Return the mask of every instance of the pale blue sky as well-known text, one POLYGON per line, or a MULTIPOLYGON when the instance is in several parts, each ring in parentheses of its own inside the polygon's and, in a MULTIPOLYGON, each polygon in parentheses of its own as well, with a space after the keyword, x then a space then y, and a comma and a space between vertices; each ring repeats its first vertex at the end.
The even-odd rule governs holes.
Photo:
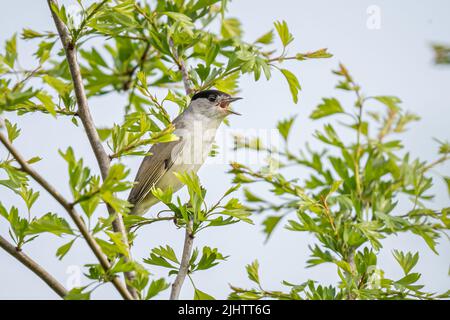
MULTIPOLYGON (((433 66, 430 45, 433 41, 450 42, 449 2, 445 0, 423 1, 381 1, 349 0, 345 1, 257 0, 235 0, 230 7, 230 15, 242 20, 246 38, 253 40, 272 27, 273 20, 287 20, 295 39, 291 52, 311 50, 326 47, 335 55, 332 59, 289 64, 290 69, 298 75, 303 87, 298 106, 292 103, 285 81, 276 73, 271 81, 254 83, 252 79, 244 78, 241 82, 241 95, 246 99, 235 107, 244 115, 231 121, 232 128, 273 128, 276 120, 298 113, 299 117, 294 128, 292 143, 314 142, 312 132, 318 126, 307 117, 322 97, 334 95, 335 77, 330 73, 340 61, 345 64, 367 94, 398 95, 404 102, 404 107, 420 115, 423 119, 406 133, 405 145, 412 155, 428 160, 435 159, 437 146, 431 138, 450 139, 448 125, 450 101, 450 68, 433 66), (367 29, 367 7, 375 5, 381 9, 380 30, 367 29)), ((193 275, 198 288, 218 298, 225 298, 229 292, 228 283, 246 286, 252 285, 246 278, 244 266, 256 258, 260 260, 262 285, 268 289, 281 289, 281 279, 298 284, 311 277, 323 283, 334 283, 337 279, 335 267, 327 266, 310 269, 304 269, 308 254, 307 246, 314 239, 307 235, 278 229, 267 244, 263 244, 264 236, 259 225, 253 226, 241 224, 226 228, 215 228, 200 234, 196 241, 197 246, 207 245, 217 247, 223 253, 230 256, 229 260, 210 270, 193 275)), ((44 155, 44 160, 35 166, 65 194, 69 194, 66 184, 66 165, 57 154, 57 148, 65 149, 69 145, 73 145, 78 155, 88 158, 87 164, 95 168, 89 145, 80 129, 74 128, 68 120, 55 121, 49 117, 33 115, 21 118, 19 124, 22 129, 22 137, 16 143, 26 156, 44 155)), ((416 270, 423 273, 422 282, 427 284, 428 289, 442 292, 450 288, 449 268, 450 246, 448 240, 442 239, 438 249, 441 253, 438 257, 429 250, 421 239, 411 236, 398 236, 386 240, 380 255, 380 264, 393 279, 402 275, 391 254, 392 249, 419 250, 422 256, 416 270)), ((56 298, 55 294, 34 275, 4 252, 0 250, 0 298, 56 298)), ((38 30, 54 30, 45 0, 17 0, 3 5, 1 15, 0 43, 26 26, 38 30)), ((65 241, 53 236, 43 236, 25 248, 27 252, 51 271, 63 284, 68 281, 67 269, 81 261, 93 262, 94 258, 81 241, 61 263, 55 259, 55 249, 65 241)), ((134 252, 135 257, 145 257, 152 247, 167 243, 173 246, 177 253, 181 251, 183 232, 174 228, 172 224, 161 224, 148 228, 139 236, 134 252)), ((212 203, 229 187, 230 176, 226 175, 227 165, 206 165, 200 172, 201 180, 209 191, 208 198, 212 203)), ((120 107, 124 97, 111 96, 90 101, 97 125, 109 125, 114 121, 120 121, 120 107)), ((433 204, 437 208, 449 205, 447 190, 438 177, 435 190, 438 195, 433 204)), ((42 191, 42 199, 35 205, 36 210, 61 212, 60 208, 42 191)), ((32 45, 19 44, 21 62, 25 66, 32 66, 32 45)), ((0 200, 8 205, 20 203, 10 192, 0 189, 0 200)), ((99 298, 117 298, 115 292, 104 287, 93 296, 99 298)), ((192 288, 187 281, 180 297, 193 298, 192 288)), ((436 168, 437 173, 450 175, 449 164, 436 168)), ((135 173, 139 159, 126 160, 135 173)), ((7 236, 6 223, 0 223, 0 234, 7 236)), ((167 292, 161 296, 167 298, 167 292)))

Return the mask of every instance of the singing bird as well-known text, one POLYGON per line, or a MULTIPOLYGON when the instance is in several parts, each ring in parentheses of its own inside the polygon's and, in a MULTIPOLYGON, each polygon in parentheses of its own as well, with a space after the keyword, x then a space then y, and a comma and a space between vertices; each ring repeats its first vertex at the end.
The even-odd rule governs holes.
POLYGON ((159 201, 151 192, 153 187, 165 190, 171 188, 173 192, 178 191, 183 185, 174 174, 174 172, 197 172, 208 156, 215 138, 217 130, 224 119, 231 114, 239 114, 230 108, 231 103, 242 98, 233 97, 226 93, 216 90, 205 90, 195 94, 192 98, 188 108, 174 119, 173 123, 175 127, 174 134, 180 139, 166 143, 159 143, 152 146, 149 151, 149 155, 144 158, 137 173, 134 185, 127 200, 132 204, 131 214, 142 215, 146 213, 148 209, 159 201))

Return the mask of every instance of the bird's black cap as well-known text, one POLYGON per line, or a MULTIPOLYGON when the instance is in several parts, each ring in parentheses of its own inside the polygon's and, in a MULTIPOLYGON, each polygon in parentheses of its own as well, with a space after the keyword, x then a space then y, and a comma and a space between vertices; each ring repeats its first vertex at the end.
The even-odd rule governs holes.
POLYGON ((205 90, 197 93, 191 98, 191 101, 193 101, 200 98, 207 98, 211 96, 211 95, 220 96, 230 96, 230 95, 221 91, 217 90, 205 90))

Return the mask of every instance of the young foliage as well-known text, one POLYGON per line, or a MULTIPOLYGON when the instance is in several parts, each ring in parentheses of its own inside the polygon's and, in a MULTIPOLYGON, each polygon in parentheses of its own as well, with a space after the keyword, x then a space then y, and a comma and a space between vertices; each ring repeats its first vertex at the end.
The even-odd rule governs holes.
MULTIPOLYGON (((135 272, 135 278, 128 285, 137 289, 138 298, 152 298, 169 286, 164 279, 149 280, 149 273, 138 263, 132 260, 129 251, 137 230, 144 225, 163 220, 175 220, 177 227, 188 228, 193 236, 205 228, 229 225, 241 221, 251 223, 250 214, 236 199, 222 200, 208 208, 204 202, 205 191, 201 186, 196 176, 181 172, 177 177, 188 186, 190 201, 184 205, 179 198, 173 204, 171 191, 152 190, 173 213, 173 217, 149 218, 127 215, 130 205, 120 195, 131 187, 127 168, 116 160, 129 156, 146 156, 149 145, 168 142, 178 139, 173 133, 174 127, 168 110, 175 104, 181 113, 188 105, 189 99, 180 88, 180 82, 191 93, 213 87, 232 93, 237 92, 240 75, 250 73, 258 80, 262 71, 268 79, 271 68, 282 61, 270 61, 272 50, 267 47, 272 37, 271 31, 254 43, 244 40, 240 20, 226 16, 227 1, 209 1, 199 0, 175 2, 156 1, 146 4, 130 1, 111 2, 101 1, 80 7, 81 15, 77 18, 64 6, 50 0, 50 9, 67 29, 69 41, 64 50, 76 48, 81 75, 88 99, 115 93, 126 93, 128 97, 122 122, 96 129, 98 136, 110 149, 109 159, 112 163, 103 179, 85 164, 85 159, 76 157, 73 147, 58 151, 68 166, 68 184, 73 199, 65 206, 72 210, 80 209, 93 237, 112 265, 109 271, 99 264, 86 264, 88 278, 101 284, 112 280, 112 275, 122 272, 135 272), (130 231, 128 242, 114 227, 116 216, 122 217, 130 231), (156 98, 155 90, 167 90, 164 98, 156 98), (108 205, 111 216, 105 216, 103 203, 108 205), (220 29, 209 28, 216 21, 220 22, 220 29), (103 41, 92 42, 95 37, 103 41)), ((54 118, 69 117, 75 126, 85 125, 80 109, 68 61, 59 54, 59 35, 54 32, 41 32, 26 28, 22 32, 22 40, 36 42, 36 67, 30 70, 22 70, 18 65, 17 35, 7 41, 0 62, 2 76, 0 92, 0 112, 17 114, 36 113, 51 114, 54 118)), ((56 256, 61 259, 70 253, 80 235, 59 215, 51 213, 37 217, 32 216, 31 210, 40 193, 28 187, 28 177, 10 156, 0 163, 8 179, 1 180, 1 184, 16 193, 23 199, 28 210, 28 218, 23 218, 18 208, 2 209, 2 214, 9 223, 12 237, 19 248, 41 232, 49 232, 70 237, 67 242, 56 249, 56 256)), ((204 247, 200 256, 195 249, 188 266, 193 271, 209 269, 226 258, 215 249, 204 247)), ((175 265, 182 263, 167 258, 171 247, 163 246, 154 250, 145 262, 152 264, 175 265)), ((88 299, 97 286, 88 286, 69 291, 67 299, 88 299)), ((20 133, 19 127, 6 119, 5 126, 9 142, 14 142, 20 133)), ((195 288, 196 297, 208 297, 205 293, 195 288)), ((36 157, 29 160, 29 164, 41 160, 36 157)), ((237 186, 231 188, 224 197, 236 190, 237 186)))
MULTIPOLYGON (((339 283, 335 286, 317 286, 311 281, 301 285, 292 285, 286 281, 282 282, 291 289, 287 292, 274 292, 263 289, 260 284, 257 261, 247 267, 248 278, 258 284, 258 288, 246 289, 232 286, 231 299, 259 299, 263 298, 286 299, 423 299, 448 298, 448 292, 440 295, 423 291, 423 285, 417 284, 421 274, 411 272, 419 258, 419 253, 393 251, 394 257, 404 272, 404 276, 396 280, 390 279, 377 263, 377 255, 387 237, 401 233, 413 234, 421 238, 433 252, 437 253, 438 240, 446 237, 450 226, 447 219, 448 208, 435 208, 431 202, 433 181, 428 171, 449 158, 448 143, 440 143, 437 160, 429 163, 412 157, 404 148, 398 136, 410 122, 419 120, 417 116, 402 110, 400 98, 390 96, 365 96, 344 66, 340 65, 338 70, 334 72, 339 78, 338 89, 352 93, 355 98, 354 106, 344 106, 337 97, 325 98, 310 115, 311 120, 328 120, 322 130, 317 130, 314 136, 324 146, 313 149, 308 145, 298 153, 288 146, 288 138, 294 123, 294 118, 281 121, 276 125, 285 143, 281 150, 268 149, 259 145, 259 150, 279 159, 279 171, 270 166, 255 169, 234 162, 230 171, 234 176, 234 180, 243 184, 262 183, 266 185, 277 200, 275 205, 266 197, 261 197, 251 192, 249 188, 244 189, 244 195, 252 212, 267 213, 263 222, 263 231, 269 239, 278 225, 285 224, 285 228, 291 231, 312 233, 315 238, 314 244, 309 246, 311 254, 306 266, 311 267, 326 263, 336 264, 339 283), (285 168, 305 167, 310 173, 306 176, 292 176, 285 173, 285 168), (353 132, 353 140, 343 140, 340 136, 346 130, 353 132), (406 196, 409 202, 400 202, 406 196)), ((249 147, 243 143, 237 147, 249 147)))

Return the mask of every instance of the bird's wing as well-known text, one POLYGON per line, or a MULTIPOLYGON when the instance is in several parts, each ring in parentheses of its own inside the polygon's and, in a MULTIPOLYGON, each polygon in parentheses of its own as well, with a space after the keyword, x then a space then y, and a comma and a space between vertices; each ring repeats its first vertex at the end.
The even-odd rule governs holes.
POLYGON ((139 169, 135 179, 135 184, 128 197, 128 201, 136 206, 138 204, 143 201, 152 188, 163 176, 171 167, 179 155, 184 143, 182 139, 166 143, 159 143, 150 147, 150 155, 145 157, 139 169))

